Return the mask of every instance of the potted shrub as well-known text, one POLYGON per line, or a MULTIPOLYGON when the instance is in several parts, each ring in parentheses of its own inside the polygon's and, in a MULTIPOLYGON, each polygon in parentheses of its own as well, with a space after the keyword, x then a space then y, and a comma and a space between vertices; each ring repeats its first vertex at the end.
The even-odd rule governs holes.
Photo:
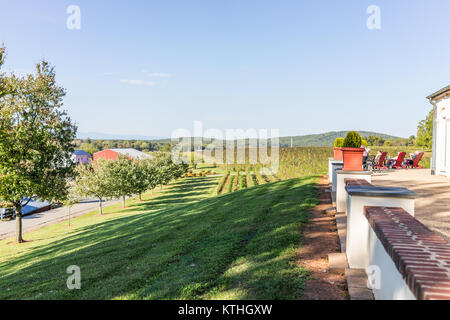
POLYGON ((343 156, 341 148, 343 147, 344 139, 340 137, 338 138, 336 138, 334 142, 334 160, 343 160, 343 156))
POLYGON ((342 146, 344 166, 343 169, 345 171, 363 171, 362 165, 363 161, 363 156, 364 148, 361 148, 362 142, 359 133, 353 131, 349 131, 344 139, 343 148, 342 146))

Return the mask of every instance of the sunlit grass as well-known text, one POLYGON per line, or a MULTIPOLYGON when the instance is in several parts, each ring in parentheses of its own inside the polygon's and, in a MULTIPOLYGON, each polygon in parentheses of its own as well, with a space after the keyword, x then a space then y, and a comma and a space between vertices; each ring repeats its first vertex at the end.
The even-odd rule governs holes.
POLYGON ((300 297, 306 276, 306 270, 301 269, 293 263, 301 242, 301 229, 308 219, 308 211, 317 204, 316 177, 305 177, 262 185, 219 196, 214 196, 220 177, 183 179, 152 197, 148 194, 144 194, 144 201, 140 202, 136 199, 129 200, 124 210, 119 204, 106 208, 102 217, 96 211, 71 220, 73 225, 69 229, 66 221, 26 234, 27 243, 19 245, 11 243, 12 239, 0 241, 0 299, 230 299, 234 298, 251 299, 292 299, 300 297), (66 286, 67 275, 66 270, 69 265, 78 265, 81 269, 82 290, 68 290, 66 286))

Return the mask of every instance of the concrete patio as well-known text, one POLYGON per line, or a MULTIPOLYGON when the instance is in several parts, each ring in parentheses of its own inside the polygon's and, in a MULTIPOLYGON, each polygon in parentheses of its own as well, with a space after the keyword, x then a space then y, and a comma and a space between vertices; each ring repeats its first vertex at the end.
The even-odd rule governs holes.
POLYGON ((439 176, 435 176, 431 175, 431 171, 427 169, 409 169, 407 170, 400 170, 385 172, 378 172, 373 174, 372 179, 372 184, 376 186, 402 187, 407 188, 417 193, 418 197, 415 202, 415 217, 430 229, 443 237, 450 242, 450 178, 439 176))

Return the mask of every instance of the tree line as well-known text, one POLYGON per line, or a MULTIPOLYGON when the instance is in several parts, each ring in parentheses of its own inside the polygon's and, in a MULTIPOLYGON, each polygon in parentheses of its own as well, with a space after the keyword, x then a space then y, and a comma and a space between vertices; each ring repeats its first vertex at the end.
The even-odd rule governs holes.
MULTIPOLYGON (((100 199, 129 196, 142 193, 157 186, 166 184, 186 171, 188 165, 177 165, 172 162, 169 154, 165 153, 158 154, 153 161, 122 159, 115 161, 99 161, 87 166, 76 167, 72 159, 74 149, 78 147, 76 137, 77 127, 64 108, 63 99, 66 93, 64 89, 57 84, 55 69, 45 60, 36 64, 34 73, 18 76, 12 72, 8 74, 1 70, 7 56, 6 47, 0 47, 0 202, 14 207, 16 215, 16 241, 20 243, 24 242, 22 231, 22 209, 31 201, 37 199, 58 202, 74 203, 83 195, 100 199)), ((118 145, 116 147, 133 147, 133 145, 118 145)), ((148 145, 140 145, 142 149, 148 145)))
POLYGON ((153 159, 136 160, 125 157, 121 157, 117 160, 109 160, 99 159, 88 165, 79 165, 75 170, 75 178, 70 184, 69 199, 75 202, 78 199, 87 198, 95 198, 99 200, 99 213, 102 214, 102 201, 107 199, 122 198, 124 208, 126 197, 130 197, 134 195, 138 195, 140 200, 143 193, 149 190, 153 191, 155 187, 165 185, 174 179, 181 177, 188 169, 188 164, 174 164, 169 153, 157 153, 153 159))
POLYGON ((92 155, 97 152, 107 149, 120 148, 132 148, 141 151, 145 152, 156 151, 170 151, 170 145, 162 142, 155 142, 143 140, 99 140, 87 138, 88 139, 75 139, 73 143, 76 149, 83 150, 87 152, 92 155))
POLYGON ((427 115, 425 119, 420 121, 417 127, 417 137, 412 135, 408 139, 404 138, 394 139, 384 139, 379 136, 374 136, 362 137, 367 141, 369 146, 415 146, 423 148, 430 150, 432 149, 433 121, 433 109, 427 115))

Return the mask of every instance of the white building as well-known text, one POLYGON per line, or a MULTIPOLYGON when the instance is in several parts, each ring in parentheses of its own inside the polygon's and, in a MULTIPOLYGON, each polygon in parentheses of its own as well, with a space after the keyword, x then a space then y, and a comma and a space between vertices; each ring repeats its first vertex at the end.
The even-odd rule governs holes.
POLYGON ((433 130, 433 135, 432 160, 431 164, 432 174, 439 175, 444 175, 450 178, 450 86, 448 86, 427 97, 433 106, 434 113, 433 130))

